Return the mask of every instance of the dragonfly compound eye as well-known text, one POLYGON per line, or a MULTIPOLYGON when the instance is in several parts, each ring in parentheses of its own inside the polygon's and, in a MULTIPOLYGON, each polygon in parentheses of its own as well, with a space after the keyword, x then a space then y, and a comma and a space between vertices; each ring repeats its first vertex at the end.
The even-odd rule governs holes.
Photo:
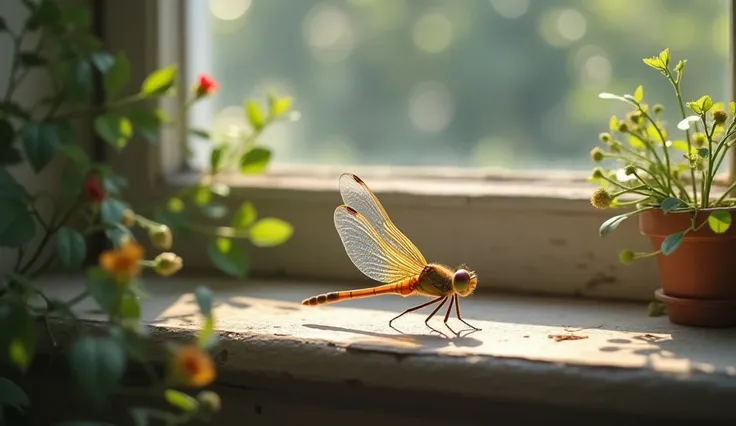
POLYGON ((458 291, 466 291, 468 287, 471 278, 469 272, 463 269, 459 269, 454 273, 453 280, 453 287, 458 291))

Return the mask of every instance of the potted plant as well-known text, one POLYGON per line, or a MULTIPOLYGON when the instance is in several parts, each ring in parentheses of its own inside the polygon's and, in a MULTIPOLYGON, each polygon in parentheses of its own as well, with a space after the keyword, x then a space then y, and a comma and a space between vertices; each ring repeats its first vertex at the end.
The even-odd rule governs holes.
POLYGON ((600 209, 635 207, 628 212, 611 217, 600 226, 599 235, 606 236, 629 217, 638 216, 640 232, 651 240, 653 251, 643 253, 623 249, 618 256, 623 264, 647 257, 656 257, 661 288, 655 290, 655 298, 664 306, 671 322, 684 325, 711 327, 736 326, 736 285, 731 276, 736 249, 736 228, 731 226, 735 202, 728 196, 736 184, 732 184, 723 191, 717 191, 715 183, 721 165, 736 142, 736 103, 730 102, 727 108, 706 95, 689 102, 683 100, 681 87, 686 60, 681 60, 672 68, 669 49, 665 49, 658 56, 642 59, 645 64, 658 71, 672 86, 681 118, 675 128, 670 128, 662 119, 663 105, 646 103, 643 86, 638 86, 632 95, 599 94, 600 98, 620 101, 632 107, 625 117, 610 117, 609 132, 600 134, 601 145, 592 149, 591 159, 602 166, 608 159, 622 166, 612 170, 596 166, 590 179, 601 185, 591 196, 591 205, 600 209))

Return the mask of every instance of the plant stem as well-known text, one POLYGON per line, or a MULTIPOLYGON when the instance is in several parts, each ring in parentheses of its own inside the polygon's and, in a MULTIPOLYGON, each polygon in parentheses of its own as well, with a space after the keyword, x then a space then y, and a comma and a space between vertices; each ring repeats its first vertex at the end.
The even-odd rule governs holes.
POLYGON ((709 203, 710 197, 710 191, 712 183, 712 179, 711 177, 713 166, 713 161, 711 156, 713 152, 713 141, 712 136, 715 130, 716 124, 715 122, 712 124, 710 132, 708 132, 706 125, 705 113, 701 117, 703 124, 706 129, 706 137, 708 141, 708 163, 707 176, 704 170, 704 174, 703 179, 704 191, 702 197, 702 208, 707 208, 709 203))
POLYGON ((728 195, 732 190, 736 188, 736 182, 734 182, 725 190, 722 196, 718 199, 714 205, 716 206, 722 202, 728 195))
POLYGON ((74 203, 62 218, 61 220, 48 230, 46 232, 34 254, 28 262, 23 266, 19 272, 21 274, 25 274, 33 265, 36 262, 51 238, 69 219, 75 211, 81 200, 75 203, 74 203))
MULTIPOLYGON (((684 103, 682 99, 681 93, 679 85, 679 81, 676 82, 668 68, 667 70, 667 77, 673 86, 676 96, 680 110, 682 119, 686 118, 684 103)), ((693 192, 693 201, 696 206, 698 204, 697 187, 695 173, 694 169, 690 168, 692 188, 693 192)), ((689 154, 692 150, 691 139, 689 129, 686 132, 686 138, 688 149, 689 154)))
POLYGON ((667 175, 667 187, 668 191, 675 195, 672 191, 671 180, 671 168, 669 156, 669 151, 666 143, 666 139, 663 134, 661 130, 657 124, 647 112, 638 105, 639 110, 651 123, 654 127, 662 143, 666 163, 665 163, 667 175))

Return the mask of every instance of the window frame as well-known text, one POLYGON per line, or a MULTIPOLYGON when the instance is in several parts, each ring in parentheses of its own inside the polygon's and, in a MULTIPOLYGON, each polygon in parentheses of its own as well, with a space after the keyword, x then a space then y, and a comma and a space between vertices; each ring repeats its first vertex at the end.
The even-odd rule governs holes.
MULTIPOLYGON (((294 225, 295 234, 287 244, 273 248, 256 248, 246 242, 252 276, 300 280, 331 280, 338 287, 352 288, 359 282, 371 284, 350 262, 334 229, 332 213, 341 202, 337 185, 340 172, 359 174, 376 193, 395 223, 423 252, 428 260, 454 265, 466 263, 480 274, 479 291, 502 291, 650 301, 658 284, 655 259, 645 259, 626 266, 619 263, 617 253, 622 249, 650 251, 649 241, 639 233, 636 219, 625 221, 615 232, 603 239, 597 231, 601 223, 618 212, 593 209, 588 199, 594 187, 585 181, 586 173, 563 172, 465 171, 456 169, 364 167, 281 167, 275 164, 265 175, 228 180, 232 190, 226 204, 232 209, 245 200, 253 202, 261 216, 281 217, 294 225)), ((186 94, 195 75, 187 56, 187 12, 189 1, 130 0, 104 3, 105 39, 111 51, 125 50, 131 60, 131 94, 149 71, 177 62, 182 76, 176 92, 186 94), (128 22, 142 22, 133 32, 128 22)), ((135 138, 122 153, 107 153, 112 165, 129 179, 130 189, 125 195, 134 207, 149 206, 175 193, 180 186, 196 177, 185 165, 179 142, 186 139, 185 120, 163 131, 158 146, 135 138)), ((196 237, 172 248, 185 259, 185 274, 222 274, 214 269, 206 255, 207 238, 196 237)), ((734 99, 736 80, 733 49, 736 38, 733 1, 731 7, 731 92, 734 99)), ((736 176, 736 156, 732 156, 730 175, 723 180, 732 182, 736 176)), ((175 99, 164 101, 160 106, 169 113, 175 112, 175 99)), ((151 215, 150 207, 139 211, 151 215)))

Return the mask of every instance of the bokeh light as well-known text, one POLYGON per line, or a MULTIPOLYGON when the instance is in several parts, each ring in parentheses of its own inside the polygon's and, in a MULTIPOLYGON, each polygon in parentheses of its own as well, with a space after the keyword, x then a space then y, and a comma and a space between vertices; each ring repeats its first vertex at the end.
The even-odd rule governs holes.
POLYGON ((515 19, 521 17, 528 11, 530 4, 530 0, 489 0, 494 10, 505 19, 515 19))
POLYGON ((438 13, 427 13, 420 18, 413 27, 413 40, 417 47, 429 53, 439 53, 445 50, 451 44, 453 37, 453 27, 451 22, 445 15, 438 13))
POLYGON ((251 0, 209 0, 209 8, 212 15, 219 19, 226 21, 235 20, 245 15, 251 5, 251 0))
POLYGON ((453 119, 454 109, 452 96, 448 89, 443 85, 437 82, 423 82, 418 84, 412 89, 409 100, 409 115, 412 123, 417 130, 429 133, 436 133, 445 130, 449 125, 453 119))
POLYGON ((316 59, 322 62, 333 63, 345 60, 352 51, 354 43, 353 33, 349 16, 342 9, 325 3, 315 6, 306 16, 304 22, 304 35, 316 59))

